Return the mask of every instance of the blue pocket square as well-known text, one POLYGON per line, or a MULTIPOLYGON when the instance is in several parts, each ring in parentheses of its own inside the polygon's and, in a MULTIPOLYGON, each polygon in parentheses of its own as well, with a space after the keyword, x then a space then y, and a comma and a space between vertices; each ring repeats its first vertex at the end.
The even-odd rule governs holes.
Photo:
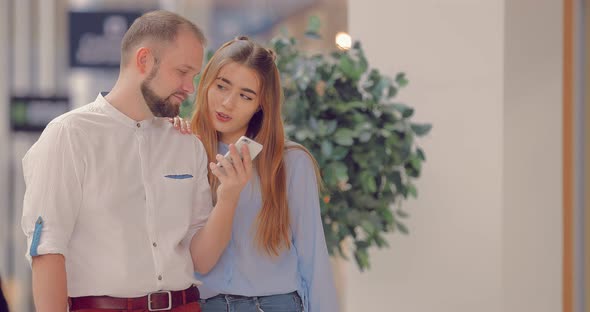
POLYGON ((186 179, 193 178, 193 175, 187 174, 181 174, 179 175, 168 175, 164 176, 167 178, 174 179, 186 179))

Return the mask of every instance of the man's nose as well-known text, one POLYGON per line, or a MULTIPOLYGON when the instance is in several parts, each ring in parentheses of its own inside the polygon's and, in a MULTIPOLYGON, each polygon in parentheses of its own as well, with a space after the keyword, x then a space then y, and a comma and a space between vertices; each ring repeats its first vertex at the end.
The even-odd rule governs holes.
POLYGON ((188 79, 185 79, 187 80, 183 81, 182 89, 185 93, 190 94, 194 93, 195 91, 195 87, 194 82, 192 78, 188 79))

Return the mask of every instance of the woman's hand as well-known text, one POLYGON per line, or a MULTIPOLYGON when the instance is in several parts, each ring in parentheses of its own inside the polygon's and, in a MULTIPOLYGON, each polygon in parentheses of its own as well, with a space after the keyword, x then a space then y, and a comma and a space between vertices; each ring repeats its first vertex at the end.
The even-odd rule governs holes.
POLYGON ((217 155, 215 160, 219 162, 219 166, 216 162, 212 162, 208 165, 211 171, 219 180, 220 184, 217 189, 217 199, 214 207, 209 216, 205 225, 191 240, 190 251, 194 266, 195 271, 206 275, 215 265, 230 241, 234 217, 242 190, 246 185, 253 174, 252 161, 249 155, 248 147, 245 144, 240 151, 245 158, 242 160, 235 146, 232 144, 229 146, 231 161, 221 155, 217 155))
POLYGON ((212 162, 209 165, 211 172, 219 179, 220 184, 217 190, 217 200, 228 200, 237 202, 241 192, 252 176, 253 172, 252 167, 252 162, 247 145, 243 145, 241 149, 241 154, 244 155, 242 160, 234 144, 230 144, 229 147, 231 161, 219 154, 216 156, 217 164, 212 162))
POLYGON ((169 122, 173 124, 174 128, 179 131, 183 134, 190 134, 192 133, 190 125, 190 121, 182 119, 181 117, 177 116, 173 118, 169 118, 169 122))

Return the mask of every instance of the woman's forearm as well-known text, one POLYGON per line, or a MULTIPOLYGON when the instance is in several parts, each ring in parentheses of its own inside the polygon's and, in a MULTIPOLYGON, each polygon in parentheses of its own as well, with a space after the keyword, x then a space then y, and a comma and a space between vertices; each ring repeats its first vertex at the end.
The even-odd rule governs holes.
POLYGON ((192 239, 190 248, 195 271, 204 274, 208 273, 215 265, 231 239, 231 233, 233 225, 233 219, 235 212, 238 198, 220 198, 212 211, 206 224, 192 239))

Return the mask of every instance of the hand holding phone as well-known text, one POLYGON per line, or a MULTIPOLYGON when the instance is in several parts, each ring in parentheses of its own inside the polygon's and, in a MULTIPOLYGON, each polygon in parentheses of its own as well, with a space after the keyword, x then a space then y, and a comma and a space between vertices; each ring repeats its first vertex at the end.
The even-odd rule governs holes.
MULTIPOLYGON (((262 145, 255 141, 245 136, 241 136, 234 145, 240 154, 240 157, 243 158, 242 154, 241 149, 243 145, 247 145, 249 151, 250 157, 252 160, 262 151, 263 147, 262 145)), ((224 156, 227 160, 231 162, 231 158, 229 150, 224 156)), ((221 167, 220 163, 216 164, 221 167)))
POLYGON ((230 152, 223 156, 218 154, 214 157, 219 163, 210 162, 209 167, 211 173, 217 177, 220 183, 216 191, 217 205, 222 201, 227 205, 235 205, 239 199, 240 193, 250 180, 253 174, 253 165, 251 160, 262 150, 262 145, 242 135, 232 147, 230 144, 230 152))

